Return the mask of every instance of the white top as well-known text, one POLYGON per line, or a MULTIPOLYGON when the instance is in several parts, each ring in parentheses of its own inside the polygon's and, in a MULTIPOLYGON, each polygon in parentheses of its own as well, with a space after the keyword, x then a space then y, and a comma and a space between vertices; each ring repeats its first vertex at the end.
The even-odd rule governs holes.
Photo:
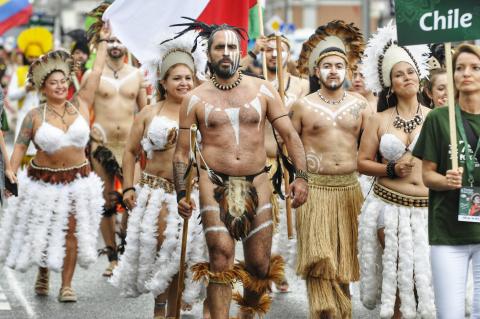
POLYGON ((141 144, 144 150, 147 154, 147 158, 151 159, 153 156, 153 151, 163 151, 168 149, 174 146, 176 142, 178 133, 178 124, 177 122, 166 117, 157 115, 158 116, 154 116, 150 124, 145 137, 141 140, 141 144))
POLYGON ((89 140, 90 130, 88 123, 78 111, 74 106, 74 108, 77 112, 77 116, 73 123, 68 128, 66 132, 59 128, 52 125, 45 120, 46 104, 44 105, 43 120, 41 125, 37 130, 34 139, 35 144, 42 150, 47 153, 51 154, 56 152, 62 148, 72 146, 79 148, 85 148, 89 140))
POLYGON ((408 151, 412 152, 415 146, 419 136, 418 133, 413 140, 409 145, 405 145, 400 138, 395 135, 391 133, 386 133, 382 135, 380 141, 379 150, 381 154, 386 160, 391 161, 397 161, 408 151))

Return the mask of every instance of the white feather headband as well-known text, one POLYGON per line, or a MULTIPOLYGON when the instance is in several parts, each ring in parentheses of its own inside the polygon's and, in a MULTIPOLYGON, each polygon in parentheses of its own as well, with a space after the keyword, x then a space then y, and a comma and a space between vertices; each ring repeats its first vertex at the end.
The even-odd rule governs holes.
POLYGON ((189 32, 183 36, 173 40, 160 44, 164 40, 172 38, 172 35, 164 35, 159 37, 156 42, 155 48, 156 56, 146 61, 142 61, 142 67, 148 72, 148 79, 152 85, 156 87, 158 80, 162 80, 172 66, 180 63, 188 66, 196 75, 198 79, 205 80, 205 74, 207 62, 207 58, 204 44, 200 44, 192 54, 191 50, 196 36, 194 32, 189 32))
POLYGON ((377 33, 372 36, 369 40, 360 66, 362 75, 364 75, 366 88, 377 93, 381 92, 383 89, 391 87, 391 81, 390 74, 394 65, 400 62, 406 62, 414 66, 420 79, 428 78, 429 67, 427 63, 430 51, 427 45, 401 46, 397 45, 397 37, 396 26, 391 22, 383 28, 378 29, 377 33))

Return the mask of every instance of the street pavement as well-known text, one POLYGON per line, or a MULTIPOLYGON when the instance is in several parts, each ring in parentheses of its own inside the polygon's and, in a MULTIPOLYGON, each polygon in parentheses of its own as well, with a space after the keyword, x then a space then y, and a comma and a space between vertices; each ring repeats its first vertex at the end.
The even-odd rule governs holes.
MULTIPOLYGON (((0 269, 0 319, 28 319, 32 318, 45 319, 145 319, 152 318, 153 310, 153 295, 144 295, 137 298, 126 298, 120 297, 118 291, 108 283, 106 279, 101 275, 107 264, 106 257, 101 257, 97 262, 87 270, 77 267, 73 281, 73 287, 78 294, 78 303, 59 303, 56 298, 60 287, 60 274, 52 273, 50 277, 50 293, 48 297, 38 297, 34 294, 33 287, 37 269, 32 269, 25 273, 17 272, 6 268, 0 269)), ((270 311, 266 318, 283 318, 287 319, 302 318, 308 318, 308 305, 305 284, 293 274, 291 270, 286 271, 291 284, 289 293, 273 293, 273 303, 270 311)), ((378 318, 378 312, 372 312, 365 309, 359 301, 357 285, 353 285, 353 318, 360 318, 365 319, 378 318)), ((184 319, 202 318, 202 305, 195 305, 191 311, 182 315, 184 319)), ((231 316, 236 315, 236 308, 232 303, 231 316)))

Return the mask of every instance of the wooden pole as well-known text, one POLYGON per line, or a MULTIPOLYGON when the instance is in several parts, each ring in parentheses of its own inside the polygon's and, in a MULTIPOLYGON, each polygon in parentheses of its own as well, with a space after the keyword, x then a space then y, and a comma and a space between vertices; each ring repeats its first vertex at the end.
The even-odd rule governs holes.
MULTIPOLYGON (((185 269, 186 250, 188 231, 188 225, 189 219, 184 219, 183 225, 180 261, 178 279, 177 295, 176 304, 176 311, 175 318, 180 319, 181 307, 181 303, 184 285, 185 269)), ((193 170, 192 168, 186 178, 186 195, 185 197, 187 202, 191 202, 191 194, 193 183, 193 170)), ((195 146, 196 132, 196 126, 194 123, 190 129, 190 150, 195 146)))
MULTIPOLYGON (((277 66, 278 88, 279 94, 281 98, 283 104, 285 105, 284 77, 283 64, 283 51, 281 37, 278 35, 276 35, 276 47, 277 55, 276 62, 277 66)), ((287 231, 288 239, 293 239, 293 226, 291 206, 291 198, 286 196, 286 211, 287 227, 287 231)), ((285 187, 285 194, 289 194, 290 191, 289 186, 289 173, 285 166, 283 168, 283 172, 285 187)), ((283 149, 284 154, 289 155, 284 144, 282 149, 283 149)))
POLYGON ((448 82, 447 81, 448 101, 449 121, 450 137, 451 151, 452 167, 453 171, 458 169, 458 159, 457 136, 455 116, 455 96, 453 78, 452 56, 451 53, 451 43, 447 42, 444 46, 445 46, 445 56, 447 72, 447 76, 448 82))
MULTIPOLYGON (((263 38, 264 34, 264 30, 263 13, 262 8, 259 1, 258 3, 257 1, 257 5, 259 21, 260 34, 263 38)), ((265 80, 269 80, 268 79, 267 67, 266 54, 264 50, 262 53, 262 61, 263 73, 265 80)))

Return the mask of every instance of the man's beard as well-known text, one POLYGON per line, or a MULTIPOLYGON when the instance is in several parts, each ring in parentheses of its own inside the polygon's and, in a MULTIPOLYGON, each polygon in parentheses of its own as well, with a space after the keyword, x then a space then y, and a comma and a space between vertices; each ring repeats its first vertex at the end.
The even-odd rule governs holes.
POLYGON ((122 58, 125 54, 125 51, 121 49, 109 49, 107 52, 109 57, 112 59, 118 59, 122 58), (116 51, 121 52, 118 54, 112 54, 112 51, 116 51))
POLYGON ((333 91, 335 91, 341 88, 343 85, 345 81, 345 77, 341 82, 340 80, 329 83, 326 82, 328 81, 324 81, 323 77, 320 77, 320 80, 321 86, 333 91))
POLYGON ((213 74, 222 79, 228 79, 232 77, 237 71, 239 67, 239 63, 237 63, 233 62, 233 66, 232 64, 229 68, 221 68, 220 65, 222 63, 222 59, 220 61, 216 63, 212 62, 210 64, 212 71, 213 74))
POLYGON ((276 64, 272 66, 273 65, 268 65, 267 63, 267 67, 268 71, 273 72, 271 73, 276 73, 277 71, 277 69, 276 64))

